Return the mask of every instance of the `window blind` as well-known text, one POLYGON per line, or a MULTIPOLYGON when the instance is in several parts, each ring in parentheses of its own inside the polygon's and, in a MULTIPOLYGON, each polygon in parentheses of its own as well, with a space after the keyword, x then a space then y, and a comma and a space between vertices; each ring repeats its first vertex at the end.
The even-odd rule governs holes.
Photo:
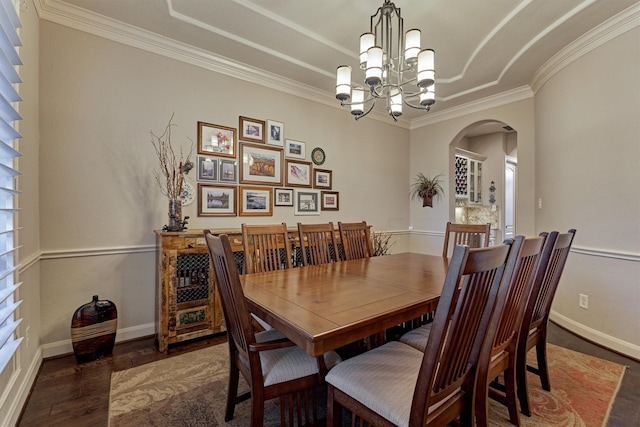
POLYGON ((15 148, 15 141, 21 137, 15 126, 21 118, 16 108, 21 98, 15 86, 21 82, 17 67, 22 64, 17 50, 21 44, 18 34, 18 29, 21 25, 17 11, 11 0, 0 0, 0 171, 0 373, 4 370, 15 353, 22 339, 19 335, 18 328, 21 321, 17 310, 21 303, 17 291, 21 283, 17 282, 16 248, 16 200, 18 193, 16 186, 16 177, 20 174, 16 167, 16 158, 21 155, 15 148))

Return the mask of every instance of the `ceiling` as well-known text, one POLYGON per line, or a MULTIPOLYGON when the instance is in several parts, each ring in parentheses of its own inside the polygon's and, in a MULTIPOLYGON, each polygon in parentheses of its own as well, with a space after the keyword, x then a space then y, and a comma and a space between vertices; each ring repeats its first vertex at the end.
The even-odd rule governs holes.
MULTIPOLYGON (((200 56, 204 62, 217 63, 217 69, 282 90, 317 98, 333 105, 340 105, 335 98, 335 70, 338 65, 352 65, 354 82, 361 78, 357 63, 360 33, 369 31, 369 20, 383 1, 302 0, 35 0, 40 17, 91 32, 109 34, 121 41, 130 37, 134 45, 142 38, 177 49, 188 50, 192 56, 200 56)), ((396 6, 401 8, 405 29, 418 28, 422 30, 422 48, 433 48, 436 53, 436 103, 432 108, 432 114, 480 100, 512 93, 531 95, 536 85, 543 81, 545 70, 567 58, 582 45, 596 38, 592 30, 617 15, 615 19, 603 25, 595 33, 611 32, 632 11, 637 12, 639 1, 625 0, 395 0, 396 6)), ((425 112, 405 108, 404 122, 423 117, 425 112)))

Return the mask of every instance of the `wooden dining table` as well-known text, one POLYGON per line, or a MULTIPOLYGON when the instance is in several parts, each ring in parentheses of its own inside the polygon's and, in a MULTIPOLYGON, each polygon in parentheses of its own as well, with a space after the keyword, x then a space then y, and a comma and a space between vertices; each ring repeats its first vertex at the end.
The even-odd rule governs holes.
POLYGON ((259 273, 241 275, 242 285, 250 310, 278 330, 311 355, 316 356, 362 339, 423 315, 434 310, 443 286, 448 264, 447 259, 443 257, 416 253, 401 253, 389 255, 259 273))

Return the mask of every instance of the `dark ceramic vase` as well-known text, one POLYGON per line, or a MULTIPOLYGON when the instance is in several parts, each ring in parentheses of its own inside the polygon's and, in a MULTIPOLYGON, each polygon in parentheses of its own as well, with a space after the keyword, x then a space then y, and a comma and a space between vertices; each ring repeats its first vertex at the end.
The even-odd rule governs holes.
POLYGON ((117 310, 114 303, 107 300, 99 300, 98 296, 94 295, 92 301, 79 307, 74 314, 71 326, 71 338, 75 356, 78 363, 86 363, 112 354, 115 341, 117 326, 117 310))

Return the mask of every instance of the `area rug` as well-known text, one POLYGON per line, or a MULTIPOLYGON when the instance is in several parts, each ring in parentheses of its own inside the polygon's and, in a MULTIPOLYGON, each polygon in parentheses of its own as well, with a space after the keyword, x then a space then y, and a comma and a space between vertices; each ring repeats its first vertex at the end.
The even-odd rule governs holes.
MULTIPOLYGON (((224 421, 224 411, 226 400, 228 349, 226 343, 214 346, 126 370, 112 373, 109 406, 109 423, 110 427, 129 426, 250 426, 250 402, 246 401, 236 406, 234 419, 228 423, 224 421)), ((521 416, 521 426, 526 427, 553 426, 571 426, 598 427, 606 425, 608 414, 622 379, 625 368, 617 364, 549 344, 548 349, 548 360, 551 377, 552 392, 546 392, 541 389, 539 380, 531 374, 529 383, 532 417, 521 416)), ((506 408, 491 401, 490 424, 495 427, 510 426, 506 408)), ((265 426, 279 426, 279 404, 276 400, 266 403, 265 426)), ((243 382, 241 387, 248 388, 243 382)))

